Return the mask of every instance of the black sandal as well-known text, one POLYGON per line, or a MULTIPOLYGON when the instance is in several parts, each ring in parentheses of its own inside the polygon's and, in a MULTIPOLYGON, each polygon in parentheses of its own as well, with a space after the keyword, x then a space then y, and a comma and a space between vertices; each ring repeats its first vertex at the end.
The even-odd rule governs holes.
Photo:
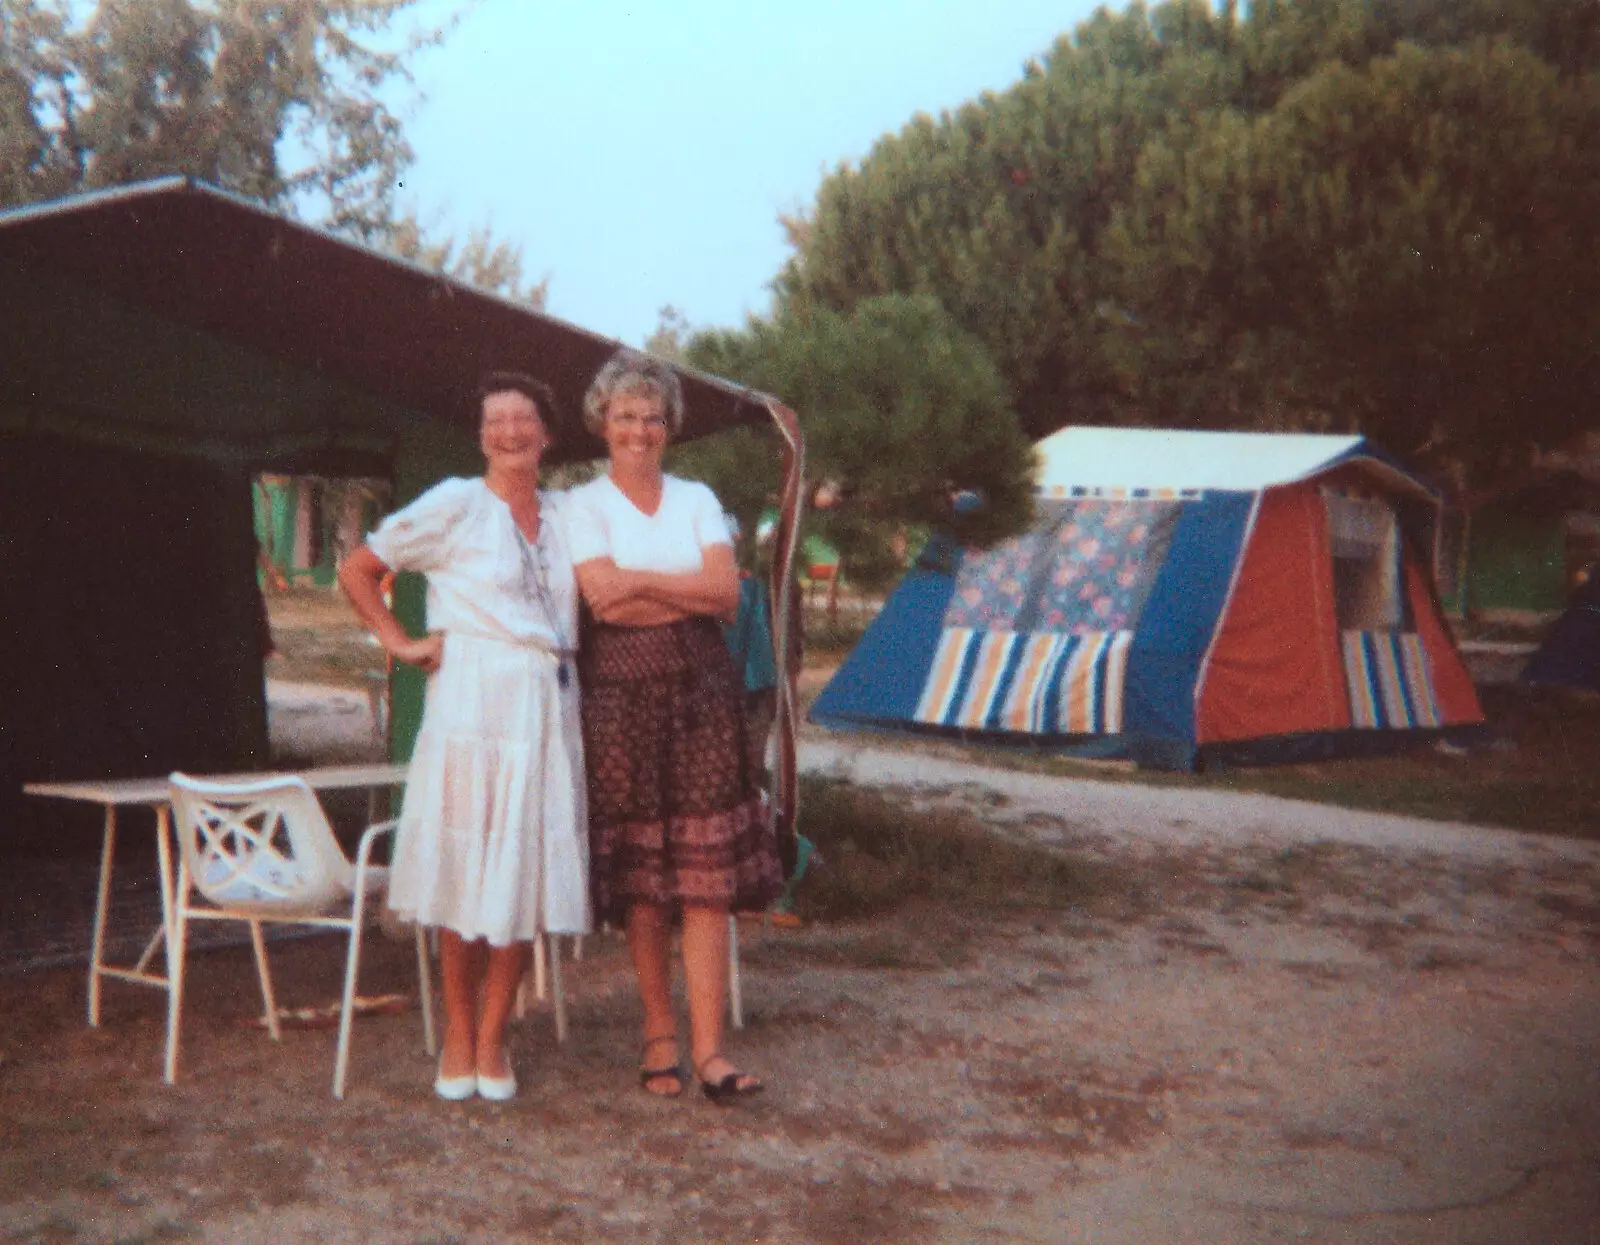
POLYGON ((696 1066, 696 1078, 705 1097, 716 1105, 730 1105, 740 1098, 760 1093, 766 1088, 762 1082, 751 1074, 734 1069, 715 1081, 704 1078, 704 1067, 722 1056, 718 1053, 706 1058, 696 1066))
POLYGON ((662 1035, 645 1041, 641 1048, 639 1074, 640 1084, 651 1096, 662 1098, 677 1098, 683 1093, 683 1078, 680 1065, 676 1064, 653 1068, 646 1065, 645 1060, 649 1050, 655 1046, 666 1043, 676 1044, 676 1035, 662 1035), (669 1079, 675 1084, 671 1089, 653 1089, 652 1085, 669 1079))

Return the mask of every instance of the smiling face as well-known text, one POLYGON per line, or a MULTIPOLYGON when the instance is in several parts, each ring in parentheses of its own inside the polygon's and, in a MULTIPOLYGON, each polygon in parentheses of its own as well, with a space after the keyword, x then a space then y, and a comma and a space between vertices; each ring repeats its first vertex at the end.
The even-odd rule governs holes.
POLYGON ((659 467, 668 439, 668 435, 663 403, 659 396, 647 391, 631 391, 616 394, 607 405, 603 434, 613 463, 635 467, 659 467))
POLYGON ((537 471, 548 436, 538 408, 532 399, 514 389, 491 393, 483 400, 480 421, 480 447, 491 469, 537 471))

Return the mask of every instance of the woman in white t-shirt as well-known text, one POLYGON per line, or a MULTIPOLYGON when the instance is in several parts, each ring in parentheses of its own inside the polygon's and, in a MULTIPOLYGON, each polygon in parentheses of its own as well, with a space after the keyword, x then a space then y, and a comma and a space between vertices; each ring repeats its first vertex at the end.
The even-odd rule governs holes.
POLYGON ((399 916, 438 928, 446 1025, 435 1090, 444 1099, 510 1099, 517 1088, 505 1048, 505 1030, 531 940, 541 932, 582 933, 588 929, 587 842, 580 717, 575 673, 576 591, 557 496, 540 492, 537 479, 554 405, 547 387, 518 373, 493 373, 480 389, 479 441, 488 467, 480 479, 446 479, 388 518, 341 567, 340 584, 390 655, 430 673, 424 715, 414 749, 390 872, 389 905, 399 916), (427 636, 413 640, 383 600, 381 581, 390 570, 422 572, 428 577, 427 636))
POLYGON ((738 602, 737 568, 722 508, 708 487, 664 474, 661 460, 670 435, 682 425, 682 394, 675 372, 648 356, 623 350, 602 369, 585 396, 585 423, 608 445, 609 473, 568 493, 568 529, 577 581, 595 622, 585 633, 579 662, 588 775, 592 890, 596 914, 625 928, 644 1008, 640 1080, 650 1093, 674 1097, 683 1087, 670 994, 670 935, 674 917, 681 915, 693 1065, 706 1097, 724 1103, 762 1088, 758 1079, 735 1068, 722 1052, 722 1024, 728 981, 728 913, 765 908, 782 891, 782 871, 746 745, 741 682, 724 639, 720 620, 732 618, 738 602))

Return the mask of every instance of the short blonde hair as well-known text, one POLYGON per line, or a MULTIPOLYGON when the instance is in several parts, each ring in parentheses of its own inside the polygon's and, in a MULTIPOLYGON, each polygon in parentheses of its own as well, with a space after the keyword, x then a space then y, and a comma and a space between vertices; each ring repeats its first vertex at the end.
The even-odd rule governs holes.
POLYGON ((622 394, 640 393, 655 397, 661 402, 669 433, 675 436, 681 430, 684 408, 681 383, 676 372, 669 365, 647 354, 628 348, 622 348, 603 366, 586 391, 583 402, 583 417, 586 428, 597 436, 602 435, 607 409, 614 399, 622 394))

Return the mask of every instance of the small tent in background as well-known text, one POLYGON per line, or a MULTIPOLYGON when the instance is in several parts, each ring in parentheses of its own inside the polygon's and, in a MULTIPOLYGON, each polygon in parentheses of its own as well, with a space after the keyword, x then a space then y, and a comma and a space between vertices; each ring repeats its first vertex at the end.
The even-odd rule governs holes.
POLYGON ((810 716, 824 726, 889 728, 1090 750, 1168 768, 1191 768, 1204 759, 1289 759, 1399 743, 1450 727, 1482 724, 1481 708, 1441 613, 1431 573, 1439 502, 1429 491, 1358 437, 1169 431, 1072 427, 1038 443, 1037 519, 1031 530, 988 551, 960 551, 934 541, 816 701, 810 716))
POLYGON ((1600 692, 1600 562, 1589 567, 1566 609, 1548 629, 1541 644, 1522 673, 1522 682, 1537 685, 1558 686, 1600 692))

